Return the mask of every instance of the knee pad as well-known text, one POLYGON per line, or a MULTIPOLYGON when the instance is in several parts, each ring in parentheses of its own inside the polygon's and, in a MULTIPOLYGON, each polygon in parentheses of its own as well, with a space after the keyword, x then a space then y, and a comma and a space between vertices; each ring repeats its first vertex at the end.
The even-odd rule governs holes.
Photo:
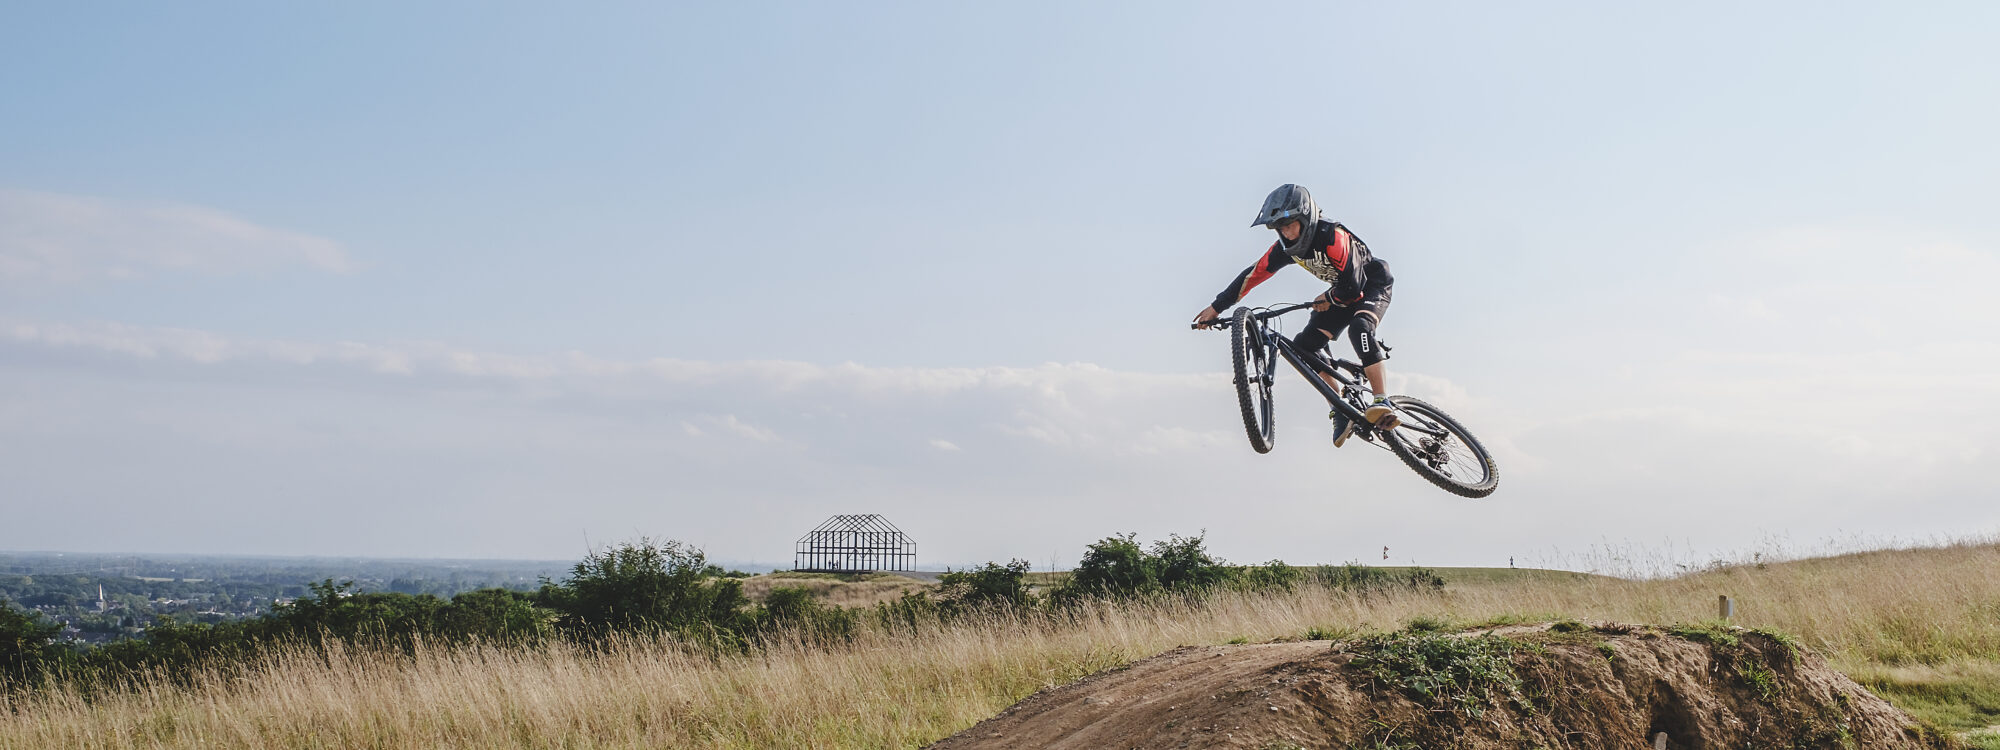
POLYGON ((1387 358, 1377 339, 1374 318, 1368 315, 1356 315, 1348 327, 1348 337, 1363 367, 1373 365, 1387 358))
POLYGON ((1322 363, 1319 352, 1330 340, 1326 335, 1316 328, 1309 327, 1292 337, 1292 342, 1295 349, 1302 353, 1316 355, 1307 359, 1308 363, 1314 370, 1322 372, 1330 372, 1330 367, 1322 363))

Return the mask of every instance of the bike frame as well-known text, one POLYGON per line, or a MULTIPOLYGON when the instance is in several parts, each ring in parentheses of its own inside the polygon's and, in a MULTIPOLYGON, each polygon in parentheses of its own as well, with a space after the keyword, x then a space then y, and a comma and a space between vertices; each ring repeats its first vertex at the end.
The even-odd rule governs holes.
MULTIPOLYGON (((1287 337, 1275 334, 1267 323, 1269 319, 1311 307, 1309 302, 1256 312, 1248 317, 1255 322, 1252 332, 1252 345, 1263 348, 1267 363, 1273 353, 1280 355, 1338 411, 1354 422, 1358 431, 1372 431, 1373 425, 1369 424, 1361 410, 1348 400, 1341 391, 1351 388, 1359 389, 1363 368, 1357 363, 1337 358, 1328 363, 1315 353, 1299 351, 1287 337), (1329 365, 1332 377, 1342 385, 1339 391, 1324 381, 1307 361, 1308 356, 1329 365)), ((1445 431, 1406 421, 1402 427, 1427 434, 1440 439, 1446 435, 1445 431)), ((1266 378, 1271 377, 1267 369, 1266 378)))

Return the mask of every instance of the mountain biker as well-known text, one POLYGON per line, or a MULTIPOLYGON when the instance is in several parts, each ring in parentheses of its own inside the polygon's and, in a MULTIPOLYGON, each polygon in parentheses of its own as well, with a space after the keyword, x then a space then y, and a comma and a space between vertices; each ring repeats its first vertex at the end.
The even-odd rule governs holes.
MULTIPOLYGON (((1315 299, 1306 329, 1291 339, 1300 352, 1317 352, 1344 330, 1362 364, 1374 398, 1363 414, 1370 423, 1391 430, 1400 422, 1386 396, 1384 358, 1375 332, 1391 299, 1393 279, 1385 262, 1373 256, 1364 242, 1340 223, 1322 220, 1320 209, 1304 187, 1286 183, 1270 193, 1251 226, 1270 226, 1279 236, 1260 260, 1245 270, 1194 318, 1198 328, 1208 328, 1223 311, 1286 265, 1298 265, 1332 286, 1315 299)), ((1333 421, 1333 444, 1339 448, 1353 432, 1354 425, 1336 409, 1328 415, 1333 421)), ((1316 357, 1310 363, 1322 379, 1336 389, 1340 388, 1329 367, 1316 357)))

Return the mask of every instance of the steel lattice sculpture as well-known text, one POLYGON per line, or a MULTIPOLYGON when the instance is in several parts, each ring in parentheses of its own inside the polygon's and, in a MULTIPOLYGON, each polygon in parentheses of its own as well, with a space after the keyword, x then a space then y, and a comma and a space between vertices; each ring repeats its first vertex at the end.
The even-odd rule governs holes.
POLYGON ((861 515, 836 515, 809 532, 796 542, 795 569, 800 571, 825 572, 911 571, 915 569, 915 542, 880 515, 865 514, 861 515))

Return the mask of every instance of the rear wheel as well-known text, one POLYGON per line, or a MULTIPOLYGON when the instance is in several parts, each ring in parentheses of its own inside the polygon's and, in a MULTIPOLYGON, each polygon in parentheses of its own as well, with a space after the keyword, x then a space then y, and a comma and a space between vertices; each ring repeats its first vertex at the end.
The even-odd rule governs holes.
POLYGON ((1235 385, 1242 417, 1251 446, 1257 453, 1268 453, 1274 445, 1271 348, 1263 341, 1248 308, 1238 308, 1232 318, 1231 343, 1235 385))
POLYGON ((1404 463, 1435 485, 1451 493, 1470 498, 1479 498, 1492 494, 1497 487, 1497 466, 1486 449, 1456 420, 1435 407, 1417 399, 1393 395, 1389 400, 1397 407, 1403 423, 1385 436, 1385 441, 1404 463))

